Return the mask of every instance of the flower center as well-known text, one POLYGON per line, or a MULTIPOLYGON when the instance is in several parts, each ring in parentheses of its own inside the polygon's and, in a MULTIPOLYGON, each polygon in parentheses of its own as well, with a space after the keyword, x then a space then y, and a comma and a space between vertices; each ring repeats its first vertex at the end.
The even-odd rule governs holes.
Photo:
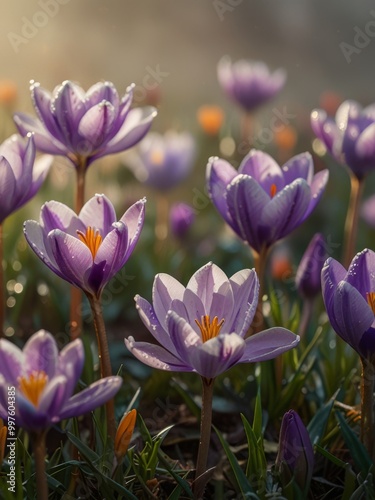
POLYGON ((366 294, 366 298, 368 303, 374 314, 375 314, 375 292, 369 292, 367 293, 366 294))
POLYGON ((95 258, 97 252, 102 242, 102 237, 99 231, 94 229, 90 226, 88 226, 85 233, 77 229, 77 234, 79 239, 88 247, 92 254, 92 257, 95 258))
POLYGON ((42 393, 48 381, 48 375, 43 371, 34 371, 27 377, 25 376, 19 377, 18 381, 19 383, 19 388, 25 397, 36 407, 38 406, 39 400, 42 393))
POLYGON ((215 337, 219 334, 221 328, 225 320, 223 319, 219 322, 218 318, 219 317, 215 316, 212 321, 209 315, 202 316, 200 323, 197 319, 195 321, 199 328, 201 332, 203 343, 215 337))
POLYGON ((270 189, 270 194, 271 198, 273 198, 277 192, 277 188, 276 184, 272 183, 274 184, 271 184, 270 189))

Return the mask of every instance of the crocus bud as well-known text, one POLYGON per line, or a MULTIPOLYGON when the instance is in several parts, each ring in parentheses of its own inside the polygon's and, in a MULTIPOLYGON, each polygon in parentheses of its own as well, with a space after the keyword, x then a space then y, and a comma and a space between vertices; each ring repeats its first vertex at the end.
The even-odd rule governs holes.
POLYGON ((118 462, 120 462, 125 455, 127 451, 134 429, 136 421, 137 412, 134 408, 129 412, 125 413, 120 422, 115 436, 114 449, 115 455, 118 462))
POLYGON ((298 414, 294 410, 290 410, 284 414, 280 430, 279 447, 275 465, 280 475, 280 480, 285 487, 293 478, 301 490, 306 492, 309 486, 312 477, 314 462, 314 454, 313 449, 308 432, 298 414))
POLYGON ((321 273, 324 263, 328 257, 324 238, 322 234, 316 233, 310 242, 302 258, 297 271, 295 280, 298 291, 304 298, 313 298, 321 291, 321 273))
POLYGON ((171 228, 173 233, 178 239, 182 239, 184 237, 195 218, 195 215, 192 207, 187 204, 183 203, 177 203, 172 206, 170 212, 170 220, 171 228))

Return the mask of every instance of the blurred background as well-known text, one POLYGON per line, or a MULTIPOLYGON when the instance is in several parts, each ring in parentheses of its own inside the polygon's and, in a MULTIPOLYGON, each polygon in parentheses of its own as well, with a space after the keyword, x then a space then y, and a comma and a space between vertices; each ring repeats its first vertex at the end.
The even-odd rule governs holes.
MULTIPOLYGON (((310 126, 310 111, 318 106, 333 114, 342 100, 352 98, 365 105, 375 101, 375 4, 369 0, 354 3, 350 0, 264 0, 260 2, 245 0, 110 0, 19 0, 15 2, 0 0, 1 9, 0 80, 0 99, 4 115, 1 132, 3 139, 15 130, 10 118, 15 110, 34 114, 29 91, 29 81, 33 79, 49 90, 68 79, 78 82, 85 90, 98 81, 111 80, 122 96, 131 82, 135 84, 134 99, 136 105, 152 104, 158 106, 158 114, 151 129, 163 133, 170 128, 191 133, 197 141, 197 151, 193 172, 186 181, 168 194, 170 202, 180 200, 194 206, 196 218, 193 229, 184 242, 169 239, 163 247, 157 246, 154 231, 157 193, 137 181, 126 166, 127 160, 122 154, 100 160, 88 171, 87 198, 97 192, 104 192, 116 204, 119 216, 129 204, 146 195, 148 199, 146 224, 140 243, 120 280, 123 294, 109 292, 103 300, 108 321, 137 320, 133 299, 136 292, 150 299, 153 276, 160 271, 169 272, 185 283, 192 273, 209 260, 213 260, 229 274, 252 264, 250 251, 227 229, 205 194, 205 168, 210 155, 224 155, 236 167, 247 152, 222 139, 239 137, 241 110, 224 95, 217 78, 217 63, 226 54, 234 61, 244 58, 264 61, 271 69, 284 68, 287 73, 287 84, 275 98, 255 111, 253 118, 258 132, 268 128, 275 110, 287 117, 285 128, 270 139, 254 141, 257 148, 266 150, 281 164, 293 155, 307 150, 314 154, 316 170, 329 166, 331 173, 330 182, 321 202, 311 218, 278 248, 280 265, 276 279, 283 279, 284 287, 293 282, 285 274, 296 267, 303 252, 315 232, 322 231, 329 240, 331 254, 339 253, 349 188, 349 177, 334 161, 318 153, 310 126), (197 112, 202 105, 218 105, 223 112, 224 119, 216 134, 207 134, 197 118, 197 112)), ((74 173, 63 158, 56 158, 48 181, 37 197, 8 221, 5 229, 7 250, 9 337, 18 329, 21 336, 40 326, 56 331, 65 328, 69 298, 68 287, 41 264, 26 246, 21 229, 24 218, 38 218, 41 204, 51 197, 72 205, 74 192, 74 173), (55 323, 57 310, 61 321, 55 323)), ((367 229, 361 232, 360 249, 372 242, 373 234, 367 229)), ((374 192, 373 180, 370 175, 365 197, 374 192)))

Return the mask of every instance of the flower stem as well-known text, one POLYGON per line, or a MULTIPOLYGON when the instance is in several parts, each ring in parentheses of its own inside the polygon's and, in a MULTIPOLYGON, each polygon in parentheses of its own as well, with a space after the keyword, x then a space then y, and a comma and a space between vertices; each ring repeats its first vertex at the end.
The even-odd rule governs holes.
POLYGON ((351 184, 350 197, 348 209, 345 223, 344 236, 344 252, 343 263, 344 267, 348 268, 355 253, 355 249, 357 234, 360 200, 361 200, 364 184, 363 179, 359 179, 353 174, 351 174, 351 184))
MULTIPOLYGON (((112 371, 107 338, 100 299, 92 295, 87 294, 93 316, 98 347, 99 358, 101 374, 101 378, 112 376, 112 371)), ((114 400, 112 399, 106 403, 107 423, 107 430, 110 437, 113 441, 115 437, 116 427, 114 405, 114 400)))
MULTIPOLYGON (((70 334, 71 340, 78 338, 82 332, 82 291, 74 286, 71 286, 70 319, 70 334)), ((86 167, 87 163, 85 157, 76 163, 76 188, 75 211, 78 215, 84 204, 85 194, 85 183, 86 167)))
POLYGON ((374 388, 375 366, 371 359, 361 358, 362 369, 361 386, 361 440, 368 452, 371 459, 375 461, 375 446, 374 423, 374 388))
POLYGON ((264 328, 263 305, 263 298, 265 286, 265 271, 267 259, 268 252, 269 248, 263 246, 259 253, 254 251, 254 260, 255 270, 257 274, 259 281, 259 291, 257 309, 251 326, 246 336, 262 331, 264 328))
POLYGON ((35 464, 36 480, 37 500, 48 500, 48 488, 45 469, 45 464, 46 448, 45 443, 46 431, 42 431, 34 434, 33 437, 33 447, 35 464))
POLYGON ((209 379, 202 377, 202 401, 201 416, 200 439, 197 459, 195 479, 193 486, 193 490, 196 498, 201 498, 205 485, 205 481, 199 482, 199 477, 206 472, 208 454, 211 434, 212 412, 213 388, 214 384, 214 379, 209 379))
POLYGON ((4 336, 5 309, 5 282, 4 278, 3 257, 3 252, 4 252, 3 248, 4 244, 3 231, 3 224, 0 224, 0 338, 4 336))

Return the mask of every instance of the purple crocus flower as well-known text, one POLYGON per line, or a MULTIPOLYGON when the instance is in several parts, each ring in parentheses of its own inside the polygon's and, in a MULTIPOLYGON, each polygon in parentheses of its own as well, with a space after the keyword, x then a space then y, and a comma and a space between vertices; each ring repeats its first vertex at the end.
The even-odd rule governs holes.
POLYGON ((59 276, 82 290, 87 294, 99 298, 103 289, 108 282, 123 266, 130 256, 138 240, 143 225, 146 199, 142 199, 131 206, 118 222, 113 205, 106 196, 97 194, 84 205, 78 216, 67 206, 56 201, 47 202, 42 207, 40 215, 40 222, 29 220, 25 222, 24 227, 25 236, 32 249, 41 260, 54 272, 59 276))
POLYGON ((358 353, 364 360, 375 353, 375 321, 374 317, 375 307, 375 254, 372 250, 366 249, 355 255, 347 271, 338 261, 331 258, 327 259, 322 270, 322 293, 329 320, 336 333, 358 353))
POLYGON ((181 239, 186 235, 195 218, 195 213, 193 208, 189 205, 185 203, 176 203, 171 206, 170 213, 170 223, 173 234, 178 238, 181 239))
POLYGON ((160 190, 167 190, 173 188, 184 180, 192 170, 195 157, 196 149, 194 138, 189 133, 185 132, 180 133, 170 130, 163 135, 156 132, 149 133, 140 143, 138 147, 128 159, 128 164, 132 171, 139 181, 160 190))
POLYGON ((313 110, 311 116, 311 125, 315 134, 323 143, 329 152, 334 158, 338 162, 349 167, 358 179, 362 178, 370 171, 375 170, 375 103, 363 109, 358 102, 347 100, 342 103, 339 107, 334 118, 328 117, 326 112, 322 110, 313 110))
POLYGON ((76 167, 84 163, 87 168, 95 160, 106 155, 121 152, 133 146, 142 139, 149 129, 156 114, 155 108, 151 107, 135 108, 131 109, 133 86, 128 87, 126 95, 120 100, 117 90, 111 82, 100 82, 95 84, 86 93, 78 84, 66 80, 51 93, 32 80, 30 89, 33 103, 38 117, 34 118, 23 113, 15 113, 14 120, 19 131, 23 136, 30 132, 34 132, 36 146, 40 151, 56 155, 63 155, 68 157, 76 167))
POLYGON ((243 160, 237 172, 226 160, 215 157, 210 158, 207 168, 207 174, 208 192, 219 213, 240 238, 248 242, 251 247, 258 252, 263 248, 269 248, 272 244, 286 236, 303 222, 311 213, 318 203, 328 181, 328 170, 321 171, 314 175, 312 156, 306 152, 293 157, 281 167, 266 153, 252 149, 243 160))
POLYGON ((62 420, 89 412, 105 403, 115 395, 121 386, 122 380, 119 376, 113 376, 101 379, 80 392, 74 394, 75 389, 84 365, 84 350, 82 341, 78 339, 70 343, 59 353, 56 342, 52 335, 44 330, 40 330, 29 339, 22 350, 6 339, 0 339, 0 417, 6 420, 9 415, 8 411, 10 402, 14 402, 15 420, 17 425, 30 431, 38 432, 62 420))
POLYGON ((263 62, 247 60, 239 60, 232 63, 229 57, 225 56, 218 62, 218 79, 221 86, 227 95, 247 112, 249 112, 253 110, 276 95, 284 86, 286 79, 286 74, 283 69, 279 69, 271 73, 267 65, 263 62))
POLYGON ((229 279, 221 269, 212 263, 208 263, 196 272, 185 287, 174 278, 166 274, 160 274, 155 277, 153 288, 153 305, 142 297, 136 296, 136 304, 140 317, 159 345, 135 341, 132 336, 125 340, 126 346, 140 361, 152 367, 164 370, 176 371, 195 372, 205 379, 212 379, 238 363, 256 362, 271 359, 297 345, 300 338, 285 328, 271 328, 244 339, 257 307, 259 285, 255 270, 246 269, 238 272, 229 279))
POLYGON ((284 414, 281 425, 280 433, 278 454, 276 460, 276 467, 280 473, 282 482, 286 486, 293 477, 301 490, 307 492, 312 477, 314 464, 314 453, 310 438, 307 430, 298 414, 294 410, 290 410, 284 414))
POLYGON ((363 203, 361 213, 363 218, 366 222, 367 224, 373 228, 375 228, 375 195, 372 195, 363 203))
POLYGON ((52 161, 52 157, 48 155, 44 155, 35 161, 35 148, 34 137, 30 134, 25 140, 16 134, 15 134, 0 145, 0 166, 1 170, 0 181, 0 224, 12 213, 29 201, 37 192, 41 186, 47 175, 52 161))
POLYGON ((316 233, 310 242, 302 258, 298 267, 295 280, 298 291, 304 298, 313 298, 321 292, 321 272, 324 264, 328 256, 327 254, 324 236, 320 233, 316 233))

